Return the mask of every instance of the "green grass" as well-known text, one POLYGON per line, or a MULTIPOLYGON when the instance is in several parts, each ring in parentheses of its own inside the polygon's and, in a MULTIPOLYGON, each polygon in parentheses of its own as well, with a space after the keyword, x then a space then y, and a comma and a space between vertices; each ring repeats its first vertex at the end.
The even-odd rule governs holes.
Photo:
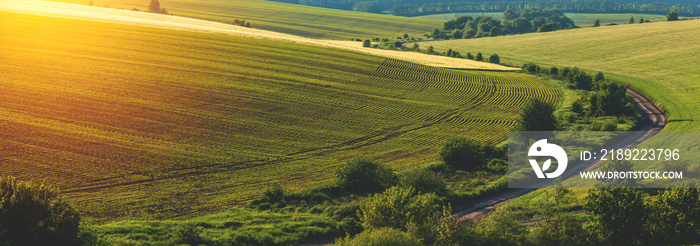
POLYGON ((277 212, 269 211, 262 211, 246 208, 233 208, 221 212, 188 220, 138 221, 124 221, 97 226, 92 229, 110 245, 177 245, 182 238, 179 234, 182 227, 191 227, 198 228, 201 243, 208 245, 230 245, 234 243, 245 243, 253 245, 269 244, 280 245, 292 245, 305 242, 343 236, 348 228, 348 223, 344 221, 339 222, 335 219, 324 214, 304 212, 286 211, 277 212))
POLYGON ((696 60, 700 46, 692 40, 700 36, 699 20, 663 22, 570 30, 552 32, 466 40, 454 40, 424 43, 420 46, 432 45, 438 50, 455 49, 462 53, 467 52, 497 53, 505 63, 519 64, 532 62, 547 66, 575 66, 590 71, 600 71, 605 72, 606 78, 631 85, 650 97, 669 114, 669 123, 665 129, 691 131, 700 129, 700 114, 698 110, 700 99, 697 92, 700 87, 700 69, 696 60))
POLYGON ((513 125, 521 104, 535 96, 554 102, 560 97, 556 88, 549 87, 533 76, 517 73, 506 73, 446 70, 344 51, 266 40, 16 14, 0 13, 2 19, 0 47, 0 87, 4 88, 0 100, 0 117, 3 127, 0 136, 3 140, 0 173, 24 179, 43 180, 60 188, 68 200, 85 216, 99 222, 123 219, 157 219, 190 217, 243 204, 256 197, 272 182, 279 181, 290 191, 331 183, 335 166, 357 155, 371 156, 400 170, 432 162, 441 143, 450 136, 465 135, 485 141, 501 142, 513 125))
MULTIPOLYGON (((376 37, 396 37, 405 34, 416 36, 429 32, 434 28, 443 26, 441 21, 417 19, 387 15, 365 13, 306 6, 261 0, 211 0, 194 2, 190 0, 167 0, 160 2, 162 7, 175 15, 227 23, 231 23, 236 19, 244 20, 251 23, 251 27, 313 38, 349 40, 354 38, 369 39, 376 37)), ((136 8, 142 11, 147 10, 149 1, 139 0, 94 0, 94 6, 103 6, 107 5, 111 8, 118 8, 129 9, 136 8)), ((90 0, 56 0, 54 1, 87 5, 90 0)))
MULTIPOLYGON (((574 21, 577 26, 584 27, 588 27, 592 26, 596 19, 599 19, 601 25, 606 25, 611 23, 624 24, 628 23, 630 17, 635 17, 635 22, 639 22, 640 17, 653 22, 665 21, 665 15, 644 14, 634 13, 619 13, 611 14, 607 13, 603 14, 591 13, 565 13, 565 15, 574 21)), ((471 16, 475 18, 481 16, 486 16, 498 19, 503 19, 503 12, 461 12, 459 13, 435 14, 431 15, 417 16, 413 18, 416 18, 433 20, 448 21, 463 16, 471 16)))

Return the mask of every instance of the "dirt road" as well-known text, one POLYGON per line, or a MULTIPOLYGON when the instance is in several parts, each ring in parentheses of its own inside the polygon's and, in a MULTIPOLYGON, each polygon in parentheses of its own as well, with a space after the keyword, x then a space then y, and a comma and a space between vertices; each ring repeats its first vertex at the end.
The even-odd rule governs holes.
MULTIPOLYGON (((634 134, 628 136, 612 146, 615 148, 631 148, 636 146, 655 135, 665 127, 666 123, 666 117, 662 111, 647 98, 636 90, 628 88, 626 92, 633 96, 635 105, 645 120, 642 127, 634 134)), ((536 188, 520 188, 518 189, 510 189, 502 193, 480 199, 464 204, 456 206, 453 214, 459 223, 466 224, 473 224, 488 216, 488 213, 504 202, 536 190, 536 188)), ((565 179, 573 178, 580 170, 591 171, 601 166, 602 162, 598 161, 592 161, 566 171, 562 176, 565 179)))
POLYGON ((222 23, 176 16, 157 14, 135 11, 114 9, 56 2, 37 0, 1 0, 0 5, 0 11, 45 16, 87 20, 132 25, 170 29, 248 37, 282 41, 325 47, 341 49, 408 61, 425 65, 448 68, 511 71, 520 69, 484 62, 418 53, 376 49, 362 47, 362 43, 353 41, 320 40, 263 30, 243 27, 222 23))

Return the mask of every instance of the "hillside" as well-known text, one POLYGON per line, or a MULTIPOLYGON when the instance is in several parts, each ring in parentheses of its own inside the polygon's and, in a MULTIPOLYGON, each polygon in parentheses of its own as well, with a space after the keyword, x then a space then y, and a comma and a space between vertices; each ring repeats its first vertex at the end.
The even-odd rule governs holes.
POLYGON ((424 43, 420 45, 432 45, 439 50, 454 49, 460 52, 471 52, 496 53, 501 56, 502 62, 519 64, 533 62, 548 66, 576 66, 588 70, 604 72, 607 78, 630 84, 657 102, 669 115, 669 121, 666 130, 676 130, 691 131, 700 129, 700 110, 700 97, 698 93, 700 86, 700 69, 697 65, 700 46, 695 40, 700 37, 700 20, 665 22, 612 26, 520 35, 464 40, 452 40, 424 43))
POLYGON ((505 138, 522 103, 532 97, 541 97, 553 103, 559 96, 557 90, 546 86, 535 77, 518 73, 474 72, 441 69, 351 52, 276 41, 17 14, 0 13, 2 19, 0 47, 0 86, 5 88, 0 98, 0 114, 4 131, 0 135, 3 140, 0 174, 35 180, 44 180, 61 188, 63 193, 83 215, 101 221, 125 218, 155 219, 188 216, 238 205, 253 198, 271 181, 280 181, 291 191, 330 182, 334 166, 357 155, 372 156, 400 170, 434 160, 437 147, 449 136, 466 135, 486 141, 499 141, 505 138))
MULTIPOLYGON (((235 19, 244 20, 250 23, 251 27, 312 38, 350 40, 355 38, 368 39, 376 37, 394 37, 406 34, 413 36, 419 36, 441 26, 442 22, 359 12, 355 12, 313 7, 262 0, 238 0, 234 1, 222 0, 212 0, 194 3, 189 0, 167 0, 161 1, 161 6, 175 15, 227 23, 233 23, 235 19)), ((129 9, 137 8, 142 11, 147 10, 149 1, 137 0, 93 0, 94 6, 129 9)), ((90 0, 55 0, 59 2, 74 3, 84 5, 88 4, 90 0)))

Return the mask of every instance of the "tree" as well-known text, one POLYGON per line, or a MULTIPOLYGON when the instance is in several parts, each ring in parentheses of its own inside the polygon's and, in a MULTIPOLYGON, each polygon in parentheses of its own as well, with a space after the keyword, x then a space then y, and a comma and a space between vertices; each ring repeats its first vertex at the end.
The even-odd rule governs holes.
POLYGON ((533 98, 523 106, 520 115, 517 129, 520 131, 552 131, 556 129, 557 123, 556 117, 554 115, 554 106, 538 98, 533 98))
POLYGON ((369 40, 364 40, 363 43, 363 47, 370 47, 371 45, 371 41, 369 40))
POLYGON ((648 217, 648 211, 644 203, 645 194, 637 189, 627 188, 603 188, 599 189, 589 189, 587 197, 587 202, 583 208, 593 215, 593 225, 595 232, 599 237, 604 245, 635 245, 642 244, 643 239, 647 237, 648 232, 644 227, 648 217))
POLYGON ((642 17, 640 17, 639 22, 640 24, 645 22, 644 18, 642 17))
POLYGON ((556 75, 554 76, 558 75, 558 68, 556 67, 551 67, 549 73, 552 75, 556 75))
POLYGON ((48 185, 20 181, 12 177, 0 177, 0 245, 7 243, 11 245, 80 245, 79 239, 80 233, 80 216, 71 206, 60 197, 58 189, 48 185))
POLYGON ((583 90, 591 90, 593 83, 593 82, 590 76, 582 72, 578 73, 576 73, 573 78, 573 81, 576 88, 583 90))
POLYGON ((429 54, 433 54, 434 52, 434 48, 433 46, 429 46, 426 52, 429 54))
POLYGON ((440 37, 441 32, 438 28, 434 28, 432 32, 432 35, 434 39, 436 39, 440 37))
POLYGON ((631 16, 628 22, 628 24, 634 24, 635 22, 634 18, 632 17, 631 16))
POLYGON ((406 39, 410 36, 408 34, 404 34, 403 37, 405 39, 406 39))
POLYGON ((158 0, 151 0, 148 7, 150 12, 155 13, 167 14, 167 11, 163 8, 159 7, 161 6, 158 0))
POLYGON ((351 159, 346 165, 341 165, 336 171, 339 185, 348 191, 358 193, 364 193, 379 192, 395 184, 396 182, 396 177, 391 168, 379 162, 367 157, 360 157, 362 156, 351 159))
POLYGON ((482 54, 481 53, 480 51, 479 54, 478 52, 474 60, 479 61, 483 61, 484 59, 482 54))
POLYGON ((491 28, 489 32, 489 37, 493 37, 498 36, 498 28, 494 26, 494 27, 491 28))
POLYGON ((464 137, 451 137, 444 142, 438 153, 439 159, 445 162, 449 166, 456 169, 465 170, 472 170, 481 167, 486 161, 486 150, 484 145, 476 140, 464 137))
POLYGON ((413 47, 412 48, 413 51, 417 51, 420 52, 420 48, 418 43, 414 43, 413 47))
POLYGON ((452 38, 457 39, 461 39, 463 37, 463 33, 458 29, 455 29, 451 34, 452 38))
POLYGON ((650 221, 657 234, 660 234, 660 243, 675 245, 688 244, 698 244, 698 231, 700 228, 700 202, 698 189, 692 188, 671 188, 665 190, 656 197, 651 203, 651 216, 650 221))
POLYGON ((593 27, 599 27, 600 25, 600 20, 598 19, 596 19, 593 25, 593 27))
POLYGON ((446 53, 446 56, 450 56, 451 58, 453 51, 450 47, 446 53))
POLYGON ((466 56, 467 60, 468 59, 474 60, 474 57, 469 51, 466 56))
POLYGON ((598 72, 595 77, 594 80, 596 82, 600 82, 605 80, 604 74, 602 72, 598 72))
POLYGON ((667 12, 666 19, 668 21, 676 21, 678 20, 678 16, 677 12, 673 11, 672 11, 668 13, 667 12))
POLYGON ((500 57, 496 54, 494 54, 489 57, 489 62, 492 63, 496 64, 500 64, 500 57))

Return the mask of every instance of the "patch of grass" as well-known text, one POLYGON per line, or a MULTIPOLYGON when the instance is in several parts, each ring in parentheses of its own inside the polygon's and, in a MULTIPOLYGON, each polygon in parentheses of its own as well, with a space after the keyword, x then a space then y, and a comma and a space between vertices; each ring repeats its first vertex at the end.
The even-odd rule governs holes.
POLYGON ((2 13, 0 49, 0 85, 3 89, 0 106, 3 128, 0 137, 3 141, 0 172, 26 180, 43 180, 57 186, 74 207, 97 223, 113 220, 187 218, 244 204, 256 197, 272 182, 279 182, 288 190, 293 191, 331 183, 335 166, 357 155, 371 156, 399 171, 433 161, 439 146, 448 136, 463 135, 484 141, 501 142, 513 125, 522 104, 534 96, 555 103, 560 97, 558 90, 527 74, 447 70, 345 51, 266 40, 55 18, 2 13))
MULTIPOLYGON (((371 39, 375 37, 394 37, 403 35, 418 36, 428 32, 434 28, 443 26, 441 21, 415 19, 404 17, 339 10, 260 0, 212 0, 200 2, 194 2, 187 0, 170 0, 161 2, 161 6, 175 15, 227 23, 232 23, 237 19, 246 21, 253 28, 263 29, 313 38, 350 40, 351 39, 371 39)), ((130 9, 134 8, 145 9, 149 1, 135 0, 95 0, 94 4, 98 6, 108 5, 113 8, 130 9)), ((79 0, 57 0, 55 1, 87 5, 89 1, 79 0)))

